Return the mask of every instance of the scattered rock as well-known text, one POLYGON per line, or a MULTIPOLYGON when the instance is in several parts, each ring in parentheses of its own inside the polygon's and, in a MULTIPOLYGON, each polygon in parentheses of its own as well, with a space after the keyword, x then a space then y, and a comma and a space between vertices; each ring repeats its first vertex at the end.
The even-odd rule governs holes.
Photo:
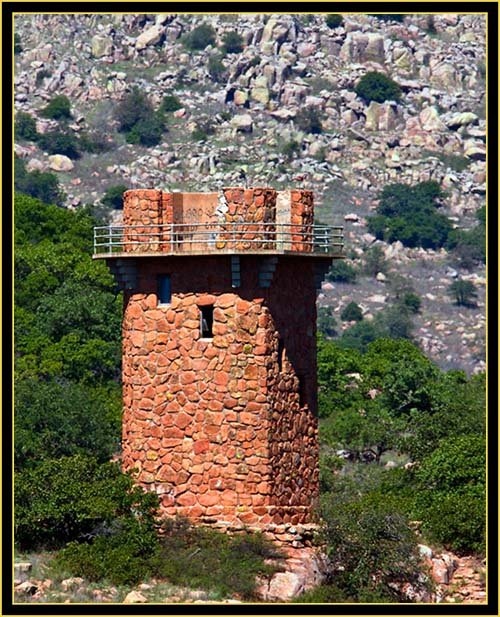
POLYGON ((59 154, 55 154, 48 157, 49 164, 49 168, 55 171, 70 171, 74 168, 74 164, 72 160, 68 157, 64 155, 59 154))
POLYGON ((146 597, 144 595, 137 591, 132 591, 127 594, 127 595, 123 601, 123 603, 145 603, 148 601, 146 597))

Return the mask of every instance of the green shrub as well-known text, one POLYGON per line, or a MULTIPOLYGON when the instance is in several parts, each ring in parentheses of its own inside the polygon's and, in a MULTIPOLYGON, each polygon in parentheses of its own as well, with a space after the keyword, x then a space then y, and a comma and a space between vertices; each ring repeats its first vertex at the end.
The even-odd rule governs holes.
POLYGON ((101 204, 107 207, 115 209, 123 209, 123 195, 128 189, 128 187, 124 185, 116 185, 110 187, 106 190, 104 195, 101 199, 101 204))
POLYGON ((356 279, 357 273, 356 269, 344 260, 335 260, 326 276, 327 281, 335 282, 354 283, 356 279))
POLYGON ((341 347, 358 351, 363 353, 367 351, 368 345, 387 333, 381 328, 377 322, 364 320, 357 323, 344 331, 338 342, 341 347))
POLYGON ((118 130, 122 132, 128 132, 140 121, 151 117, 154 113, 154 109, 146 95, 135 85, 131 92, 125 94, 121 101, 118 104, 114 112, 114 116, 118 122, 119 126, 118 130))
POLYGON ((51 99, 46 107, 40 111, 40 115, 44 117, 56 120, 64 119, 68 119, 72 117, 71 112, 71 104, 68 98, 64 95, 56 95, 51 99))
POLYGON ((31 114, 20 111, 16 115, 14 129, 15 139, 24 139, 30 141, 35 141, 38 139, 38 135, 36 127, 36 120, 31 114))
POLYGON ((243 37, 239 33, 235 31, 231 31, 224 34, 223 39, 223 48, 226 53, 240 53, 243 49, 243 37))
POLYGON ((72 133, 57 131, 58 130, 39 135, 38 142, 39 147, 50 154, 61 154, 73 159, 78 159, 81 155, 79 141, 77 137, 72 133))
POLYGON ((373 101, 380 103, 388 100, 399 101, 402 93, 400 86, 390 78, 383 74, 375 71, 370 71, 363 76, 353 90, 366 102, 369 103, 373 101))
POLYGON ((419 313, 421 307, 422 301, 420 297, 416 294, 412 292, 408 292, 403 295, 401 300, 401 304, 405 307, 412 313, 419 313))
POLYGON ((42 70, 38 71, 36 76, 35 83, 36 86, 39 87, 41 86, 45 78, 50 77, 52 74, 50 70, 44 69, 40 69, 42 70))
POLYGON ((363 318, 363 314, 361 309, 359 305, 354 302, 349 302, 343 310, 341 314, 341 319, 344 321, 355 321, 360 322, 363 318))
POLYGON ((318 331, 326 336, 331 337, 336 336, 337 332, 336 331, 337 326, 336 321, 334 317, 334 312, 332 307, 319 307, 317 315, 317 325, 318 331))
POLYGON ((372 16, 382 21, 390 21, 403 22, 405 18, 405 14, 369 14, 372 16))
POLYGON ((152 117, 139 120, 133 127, 131 130, 126 133, 126 139, 128 143, 135 144, 140 144, 146 146, 154 146, 159 144, 162 140, 162 136, 165 131, 164 121, 162 117, 158 115, 153 115, 152 117))
POLYGON ((108 526, 119 517, 129 518, 135 516, 147 523, 152 524, 158 503, 156 494, 146 493, 133 485, 132 478, 121 473, 117 464, 111 463, 99 465, 93 457, 77 455, 54 460, 45 460, 32 469, 25 469, 15 474, 14 485, 15 537, 20 550, 25 550, 39 547, 58 548, 70 541, 82 539, 96 535, 100 528, 108 526))
POLYGON ((15 191, 22 193, 41 200, 47 204, 51 204, 62 205, 67 197, 60 188, 58 178, 52 172, 40 172, 38 169, 31 172, 26 171, 24 162, 16 156, 15 159, 14 184, 15 191))
POLYGON ((328 28, 333 29, 337 28, 338 27, 343 23, 343 19, 342 15, 338 14, 328 14, 325 18, 325 22, 328 28))
POLYGON ((282 146, 281 151, 287 160, 290 161, 298 155, 301 151, 301 147, 299 143, 294 140, 290 140, 292 141, 287 142, 282 146))
POLYGON ((386 495, 368 494, 358 498, 336 499, 328 495, 322 500, 322 513, 325 523, 324 533, 329 559, 328 577, 323 596, 345 602, 395 602, 408 601, 404 594, 404 586, 409 583, 417 592, 428 588, 428 584, 422 574, 416 536, 409 526, 409 521, 398 505, 397 501, 386 495), (330 595, 328 587, 333 587, 330 595))
POLYGON ((454 298, 454 302, 457 306, 472 307, 477 306, 476 297, 477 299, 477 290, 474 284, 470 281, 459 279, 454 281, 448 288, 448 294, 454 298))
POLYGON ((102 132, 93 131, 92 133, 82 132, 78 140, 78 145, 80 150, 94 154, 98 154, 104 152, 109 151, 113 146, 111 137, 102 132))
POLYGON ((312 106, 302 108, 298 111, 294 121, 297 127, 304 132, 312 134, 320 134, 322 130, 321 118, 322 114, 320 110, 314 106, 312 106))
POLYGON ((366 274, 375 278, 378 273, 387 273, 388 265, 383 249, 378 244, 366 250, 363 256, 364 266, 363 264, 363 269, 366 274))
POLYGON ((22 49, 20 34, 16 33, 14 35, 14 45, 13 47, 14 55, 17 55, 23 51, 23 47, 22 49))
POLYGON ((120 398, 117 386, 112 392, 109 388, 96 388, 73 383, 60 379, 42 380, 31 377, 15 381, 15 406, 14 463, 17 470, 38 464, 44 460, 79 454, 87 454, 96 458, 98 462, 105 462, 119 450, 121 437, 120 398))
POLYGON ((477 435, 461 435, 444 439, 436 450, 423 460, 416 473, 420 486, 416 503, 417 514, 423 522, 422 529, 431 539, 459 552, 476 551, 485 551, 485 523, 486 517, 485 496, 486 474, 486 446, 484 437, 477 435))
POLYGON ((177 96, 173 95, 165 95, 160 107, 161 112, 173 112, 178 110, 182 108, 182 104, 177 96))
POLYGON ((189 33, 183 38, 183 42, 186 48, 192 51, 204 50, 208 45, 214 45, 216 41, 216 34, 214 28, 208 24, 201 24, 189 33))
POLYGON ((226 68, 223 63, 220 56, 210 56, 208 60, 207 66, 208 72, 211 78, 215 81, 219 83, 223 81, 225 77, 226 73, 226 68))

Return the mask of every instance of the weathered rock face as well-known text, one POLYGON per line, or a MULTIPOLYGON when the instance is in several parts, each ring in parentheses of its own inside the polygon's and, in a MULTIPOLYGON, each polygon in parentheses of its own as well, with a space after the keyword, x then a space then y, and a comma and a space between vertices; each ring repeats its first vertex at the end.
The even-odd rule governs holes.
MULTIPOLYGON (((181 514, 200 522, 263 526, 309 523, 319 488, 316 383, 315 290, 313 261, 297 254, 277 257, 271 287, 263 287, 258 274, 263 256, 240 255, 241 286, 234 288, 230 255, 152 257, 137 259, 137 286, 126 294, 123 327, 123 465, 126 470, 134 469, 137 482, 160 495, 162 511, 167 515, 181 514), (159 275, 170 275, 171 297, 167 303, 159 303, 159 275), (208 313, 212 322, 208 332, 202 321, 208 313)), ((225 208, 214 200, 215 214, 230 222, 260 223, 276 216, 276 191, 269 189, 229 189, 224 189, 225 208)), ((176 196, 151 190, 126 193, 124 219, 128 225, 158 221, 158 211, 174 220, 176 196)), ((281 197, 289 204, 289 216, 299 243, 307 237, 302 230, 313 220, 312 192, 291 190, 281 197)))

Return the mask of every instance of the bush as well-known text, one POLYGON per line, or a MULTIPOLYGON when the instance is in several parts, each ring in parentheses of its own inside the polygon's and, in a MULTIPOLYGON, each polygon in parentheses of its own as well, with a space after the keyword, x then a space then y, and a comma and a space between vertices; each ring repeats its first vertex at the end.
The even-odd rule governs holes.
POLYGON ((62 154, 74 160, 81 157, 80 146, 78 139, 73 133, 69 133, 57 131, 51 131, 39 136, 38 141, 39 147, 50 154, 62 154))
POLYGON ((119 131, 124 132, 130 131, 140 120, 148 118, 154 114, 154 110, 146 95, 140 91, 138 87, 135 86, 132 91, 124 95, 124 96, 115 109, 114 115, 119 124, 119 131))
POLYGON ((26 171, 24 162, 16 156, 15 161, 14 186, 15 191, 22 193, 41 200, 47 204, 51 204, 62 205, 67 197, 60 188, 58 178, 52 173, 35 170, 31 172, 26 171))
POLYGON ((336 336, 337 332, 336 331, 337 324, 334 316, 332 307, 319 307, 317 317, 317 325, 318 331, 328 337, 336 336))
POLYGON ((411 312, 415 314, 419 312, 421 307, 422 301, 420 297, 416 294, 412 292, 408 292, 403 295, 401 300, 401 304, 411 312))
POLYGON ((100 132, 96 132, 88 133, 84 132, 79 135, 78 146, 81 151, 88 152, 92 154, 96 154, 108 151, 112 148, 112 140, 110 136, 100 132))
POLYGON ((354 283, 356 279, 357 272, 355 268, 349 264, 344 260, 335 260, 326 276, 327 281, 335 282, 354 283))
POLYGON ((96 458, 98 462, 105 462, 119 450, 121 433, 120 398, 117 387, 113 393, 107 388, 100 389, 73 383, 60 379, 41 380, 32 378, 15 381, 15 408, 14 462, 16 470, 34 466, 44 460, 79 454, 87 454, 96 458))
POLYGON ((65 119, 69 119, 72 117, 71 112, 71 104, 68 98, 64 95, 56 95, 50 100, 48 104, 45 108, 41 110, 40 114, 44 117, 56 120, 65 119))
POLYGON ((360 322, 363 318, 363 314, 361 309, 359 305, 354 302, 350 302, 343 310, 341 314, 341 319, 344 321, 355 321, 360 322))
POLYGON ((208 60, 207 67, 208 72, 210 76, 214 81, 219 83, 223 81, 226 73, 226 69, 222 61, 220 56, 210 56, 208 60))
POLYGON ((422 462, 416 473, 420 485, 415 508, 423 523, 423 531, 427 533, 431 539, 459 552, 476 551, 485 551, 485 523, 486 517, 485 496, 486 474, 486 445, 484 436, 474 435, 463 435, 448 438, 442 441, 437 449, 422 462))
POLYGON ((389 100, 398 102, 400 100, 402 91, 399 85, 391 79, 385 75, 376 71, 372 71, 365 74, 354 88, 355 93, 368 103, 372 101, 380 103, 389 100))
POLYGON ((322 503, 322 514, 325 521, 324 537, 327 543, 329 566, 325 596, 330 598, 329 589, 336 601, 351 602, 395 602, 408 601, 404 593, 404 588, 409 582, 415 591, 427 590, 428 584, 420 568, 420 557, 415 534, 410 528, 408 519, 398 506, 397 502, 386 495, 368 494, 358 498, 350 498, 341 500, 326 496, 322 503))
POLYGON ((343 19, 342 15, 338 14, 328 14, 325 19, 325 22, 328 28, 333 29, 337 28, 338 27, 343 23, 343 19))
POLYGON ((173 112, 178 110, 182 108, 182 104, 177 96, 173 95, 165 95, 160 107, 161 112, 173 112))
POLYGON ((320 134, 322 131, 321 116, 321 112, 317 107, 310 105, 312 106, 301 108, 295 117, 295 123, 298 128, 306 133, 315 134, 320 134))
POLYGON ((192 51, 204 50, 208 45, 214 45, 216 41, 216 33, 212 26, 205 24, 201 24, 184 37, 183 42, 186 48, 192 51))
POLYGON ((386 334, 386 333, 374 320, 370 321, 363 320, 345 330, 339 340, 339 345, 344 348, 356 350, 363 353, 367 351, 368 345, 386 334))
POLYGON ((21 111, 17 113, 15 121, 14 130, 15 138, 20 139, 24 139, 30 141, 36 141, 38 137, 36 126, 36 120, 31 114, 27 113, 21 111))
POLYGON ((14 37, 14 48, 13 46, 14 55, 16 55, 22 52, 23 50, 21 43, 21 39, 19 34, 15 32, 14 37))
POLYGON ((370 276, 375 277, 379 273, 383 273, 387 272, 388 264, 383 250, 378 244, 365 251, 364 256, 363 255, 364 263, 363 269, 365 273, 370 276))
POLYGON ((105 193, 101 200, 101 205, 115 209, 123 209, 123 195, 128 189, 128 187, 124 185, 117 185, 108 188, 105 193))
POLYGON ((159 144, 162 140, 162 136, 165 131, 164 118, 159 114, 153 114, 151 117, 140 119, 126 134, 126 139, 128 143, 135 144, 140 144, 146 146, 154 146, 159 144))
POLYGON ((289 162, 298 155, 301 151, 301 147, 299 143, 295 140, 291 140, 291 141, 284 144, 281 149, 282 153, 289 162))
POLYGON ((223 48, 226 53, 240 53, 243 49, 243 37, 239 33, 235 31, 227 32, 223 37, 223 48))
POLYGON ((458 306, 462 306, 471 308, 477 306, 476 300, 477 296, 477 290, 474 284, 470 281, 459 279, 451 284, 448 288, 448 292, 454 299, 454 303, 458 306))
POLYGON ((107 463, 99 465, 93 457, 77 455, 53 460, 45 460, 32 469, 26 469, 16 473, 14 481, 15 537, 20 549, 25 550, 41 547, 50 548, 60 548, 69 541, 80 540, 98 535, 100 529, 108 527, 115 519, 136 517, 140 520, 152 524, 159 498, 153 493, 144 493, 141 488, 134 487, 130 477, 121 473, 117 464, 107 463))

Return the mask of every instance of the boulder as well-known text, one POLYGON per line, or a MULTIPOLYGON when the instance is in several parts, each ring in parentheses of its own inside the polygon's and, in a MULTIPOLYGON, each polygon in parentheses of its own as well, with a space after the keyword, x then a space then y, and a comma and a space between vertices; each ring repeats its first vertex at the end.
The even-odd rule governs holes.
POLYGON ((49 168, 55 171, 71 171, 74 167, 72 160, 68 157, 64 155, 59 154, 55 154, 48 157, 49 163, 49 168))
POLYGON ((135 44, 136 49, 141 50, 151 45, 157 44, 161 39, 163 35, 165 30, 163 26, 159 24, 156 24, 141 33, 137 38, 135 44))
POLYGON ((98 34, 91 38, 91 53, 94 58, 99 58, 111 55, 113 52, 113 43, 112 39, 106 36, 98 34))
POLYGON ((486 146, 481 142, 468 142, 464 148, 464 156, 473 160, 484 161, 486 160, 486 146))
POLYGON ((464 112, 455 114, 445 122, 449 129, 455 130, 463 126, 474 124, 478 124, 478 116, 472 112, 464 112))
POLYGON ((127 595, 123 601, 123 603, 143 603, 147 602, 147 598, 144 595, 137 591, 132 591, 127 594, 127 595))
POLYGON ((356 31, 348 34, 344 43, 341 49, 340 55, 342 60, 347 63, 360 63, 369 61, 384 64, 385 60, 384 38, 381 34, 375 33, 363 33, 356 31))
POLYGON ((253 122, 252 118, 250 114, 242 114, 234 116, 231 120, 231 126, 238 131, 246 133, 251 133, 253 129, 253 122))
POLYGON ((446 126, 439 117, 439 113, 433 105, 424 109, 419 115, 420 124, 424 130, 429 131, 439 131, 446 130, 446 126))

